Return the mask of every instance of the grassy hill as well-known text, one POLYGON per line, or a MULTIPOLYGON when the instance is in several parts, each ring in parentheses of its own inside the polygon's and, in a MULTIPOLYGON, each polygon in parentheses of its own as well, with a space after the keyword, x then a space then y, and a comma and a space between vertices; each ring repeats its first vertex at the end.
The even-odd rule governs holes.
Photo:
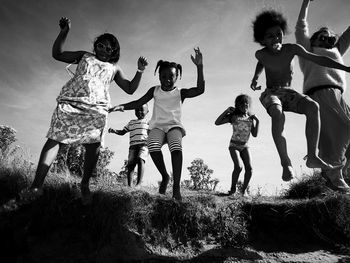
POLYGON ((159 195, 156 188, 145 188, 133 190, 120 184, 111 174, 97 178, 92 182, 93 200, 91 204, 84 206, 81 202, 79 188, 80 179, 69 174, 49 174, 44 187, 44 194, 38 198, 24 200, 19 198, 19 192, 27 187, 33 179, 34 167, 23 154, 12 154, 0 159, 0 245, 3 262, 88 262, 239 262, 350 262, 350 196, 336 193, 325 188, 325 183, 319 174, 308 176, 292 184, 288 190, 280 196, 268 197, 259 195, 246 197, 226 196, 216 192, 194 191, 183 189, 183 202, 178 202, 171 198, 171 192, 166 196, 159 195), (325 249, 342 254, 341 258, 316 254, 312 259, 299 261, 282 259, 287 254, 313 253, 325 249), (263 257, 268 254, 269 260, 263 257))

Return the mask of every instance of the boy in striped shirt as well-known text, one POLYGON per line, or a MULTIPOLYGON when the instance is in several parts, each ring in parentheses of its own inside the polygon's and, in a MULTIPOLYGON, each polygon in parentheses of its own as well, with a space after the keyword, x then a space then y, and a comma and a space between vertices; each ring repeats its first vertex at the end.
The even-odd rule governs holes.
POLYGON ((136 187, 140 186, 144 172, 145 162, 147 158, 148 154, 147 142, 148 134, 148 121, 145 117, 148 112, 148 108, 147 103, 140 108, 135 109, 135 114, 137 118, 132 120, 121 130, 117 130, 110 128, 108 130, 109 133, 114 133, 118 135, 124 135, 129 132, 130 134, 130 143, 128 160, 127 169, 127 176, 128 186, 132 187, 132 174, 136 166, 138 166, 136 187))

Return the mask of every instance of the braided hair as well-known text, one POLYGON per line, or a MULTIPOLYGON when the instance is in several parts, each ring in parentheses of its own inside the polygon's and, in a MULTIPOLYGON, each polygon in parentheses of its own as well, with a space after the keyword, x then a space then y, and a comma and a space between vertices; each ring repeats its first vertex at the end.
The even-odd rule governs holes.
POLYGON ((157 63, 156 68, 154 74, 156 74, 158 68, 159 68, 158 73, 159 71, 159 75, 164 69, 171 68, 175 68, 176 70, 176 75, 178 76, 180 73, 180 79, 182 76, 182 67, 181 65, 174 62, 165 61, 161 60, 160 59, 157 63))

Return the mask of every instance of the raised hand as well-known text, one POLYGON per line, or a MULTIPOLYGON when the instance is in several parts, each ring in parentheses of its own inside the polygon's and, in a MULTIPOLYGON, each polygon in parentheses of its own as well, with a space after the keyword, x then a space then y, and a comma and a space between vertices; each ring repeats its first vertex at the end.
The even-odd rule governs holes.
POLYGON ((198 66, 201 65, 203 65, 203 61, 202 54, 200 51, 199 47, 196 48, 198 49, 194 48, 195 54, 194 58, 191 54, 191 59, 194 64, 198 66))
POLYGON ((63 30, 69 30, 71 26, 71 22, 70 19, 69 19, 66 17, 61 17, 60 22, 59 20, 59 25, 62 31, 63 30))
POLYGON ((141 71, 145 70, 145 69, 148 64, 148 62, 146 58, 142 56, 138 59, 138 70, 142 70, 141 71))

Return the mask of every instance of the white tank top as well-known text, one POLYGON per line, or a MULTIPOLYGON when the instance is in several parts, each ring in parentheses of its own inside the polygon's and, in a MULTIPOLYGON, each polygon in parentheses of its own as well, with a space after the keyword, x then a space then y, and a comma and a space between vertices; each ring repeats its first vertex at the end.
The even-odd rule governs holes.
POLYGON ((152 116, 149 125, 149 130, 156 128, 163 130, 164 132, 168 132, 171 129, 177 127, 181 128, 183 135, 185 135, 185 131, 181 122, 182 108, 181 94, 180 90, 176 87, 170 91, 165 91, 161 89, 161 86, 156 86, 153 95, 154 99, 154 103, 152 116))

